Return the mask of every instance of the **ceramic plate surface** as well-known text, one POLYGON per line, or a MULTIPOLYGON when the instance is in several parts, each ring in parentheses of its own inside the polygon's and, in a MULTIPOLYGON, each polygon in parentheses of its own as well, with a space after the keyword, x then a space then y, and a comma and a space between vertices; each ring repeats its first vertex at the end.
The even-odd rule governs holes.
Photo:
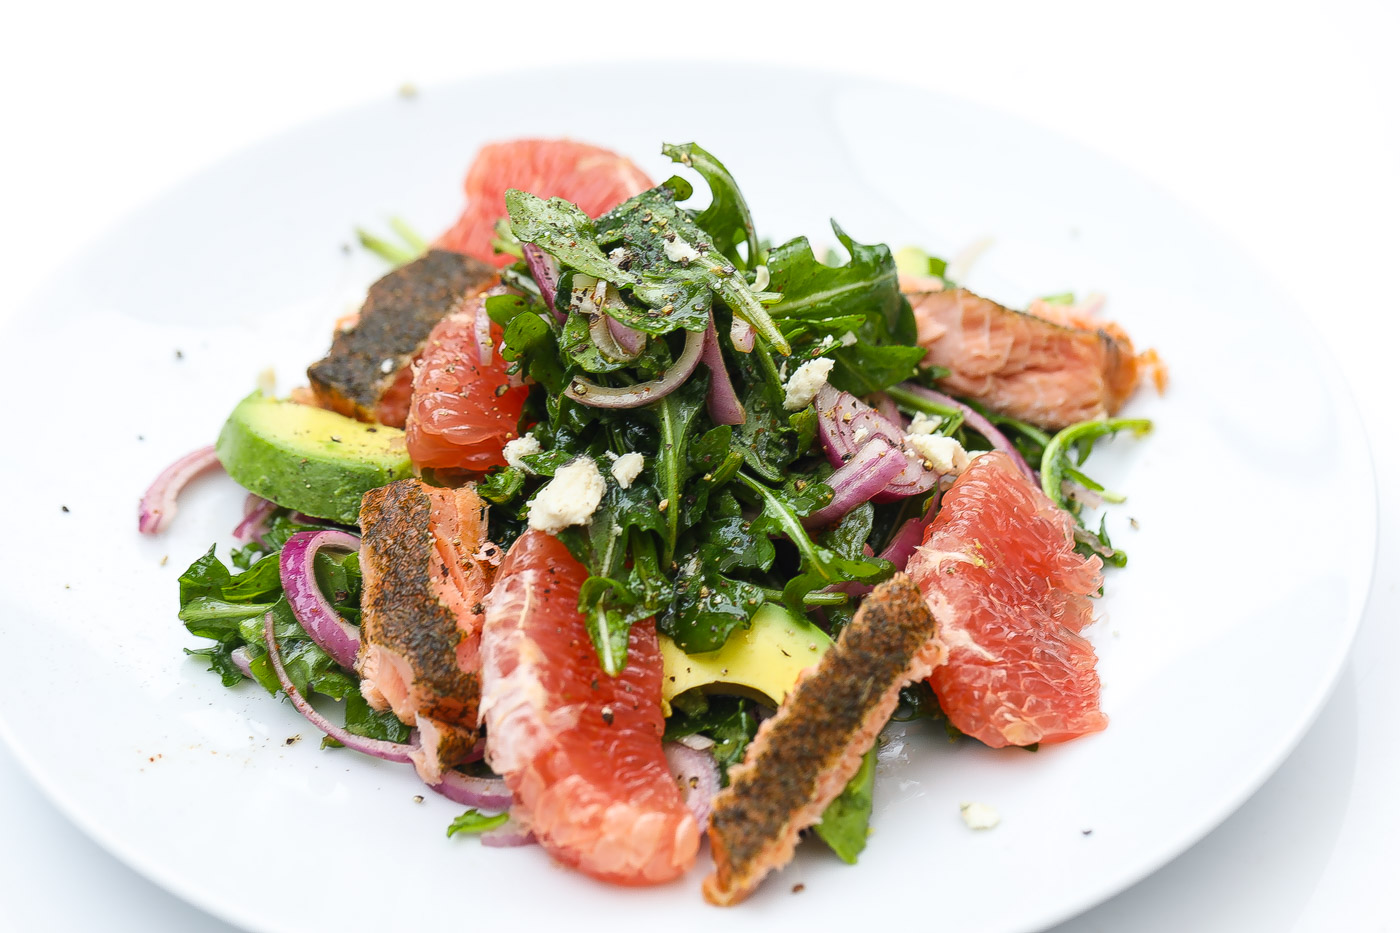
POLYGON ((1131 172, 1036 128, 922 92, 823 74, 673 67, 663 82, 639 73, 624 100, 592 107, 566 89, 616 82, 625 65, 511 76, 447 87, 346 112, 244 151, 129 218, 0 329, 12 398, 29 398, 38 417, 5 443, 0 482, 11 493, 1 545, 0 633, 9 663, 0 684, 0 726, 22 761, 65 812, 120 858, 186 899, 251 930, 592 929, 814 930, 886 924, 997 931, 1037 929, 1096 904, 1161 865, 1218 824, 1268 776, 1303 733, 1334 682, 1364 604, 1374 549, 1374 485, 1362 432, 1341 380, 1300 317, 1233 246, 1131 172), (523 135, 571 135, 627 152, 659 179, 670 173, 660 142, 695 139, 726 161, 750 199, 761 235, 831 244, 831 216, 861 242, 919 243, 945 256, 986 235, 995 238, 967 284, 1011 305, 1061 290, 1106 292, 1109 315, 1170 362, 1173 383, 1164 398, 1143 391, 1126 411, 1158 422, 1147 441, 1118 440, 1094 453, 1094 475, 1131 496, 1108 520, 1131 565, 1112 574, 1093 629, 1110 726, 1105 733, 1033 754, 952 743, 931 727, 894 726, 882 748, 873 836, 857 867, 844 866, 814 843, 744 906, 721 913, 699 897, 700 867, 684 882, 651 891, 608 887, 552 865, 539 849, 491 850, 443 831, 460 807, 422 792, 410 769, 319 747, 312 727, 251 683, 230 691, 181 649, 196 644, 176 619, 176 575, 239 520, 243 492, 216 476, 188 489, 172 531, 154 540, 136 534, 136 501, 151 478, 173 458, 213 440, 226 414, 269 366, 288 390, 328 344, 331 325, 384 269, 351 243, 353 228, 401 215, 423 230, 443 229, 461 208, 460 178, 480 143, 523 135), (962 801, 990 803, 1003 817, 996 830, 972 833, 958 818, 962 801), (675 89, 690 87, 715 106, 680 106, 675 89), (765 106, 721 106, 768 87, 765 106))

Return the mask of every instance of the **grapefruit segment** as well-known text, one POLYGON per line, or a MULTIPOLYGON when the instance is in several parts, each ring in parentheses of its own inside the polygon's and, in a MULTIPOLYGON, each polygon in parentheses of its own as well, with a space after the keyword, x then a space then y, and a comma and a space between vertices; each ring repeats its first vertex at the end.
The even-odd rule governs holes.
POLYGON ((654 186, 650 179, 633 162, 609 150, 570 140, 521 139, 485 145, 481 148, 464 181, 468 205, 459 219, 435 244, 438 248, 460 252, 499 266, 508 265, 514 257, 494 254, 491 243, 497 219, 507 216, 504 194, 508 188, 518 188, 542 198, 561 197, 574 203, 590 217, 596 217, 632 196, 654 186))
POLYGON ((960 730, 993 747, 1059 742, 1104 729, 1108 720, 1099 707, 1099 682, 1092 645, 1078 633, 1093 619, 1090 596, 1100 590, 1102 561, 1074 553, 1072 520, 1019 471, 1005 454, 997 452, 978 456, 944 497, 942 508, 906 569, 919 585, 939 624, 939 634, 948 649, 948 662, 935 670, 929 680, 947 717, 960 730))
POLYGON ((669 770, 662 748, 664 722, 661 710, 662 658, 652 622, 635 623, 630 635, 626 668, 615 678, 604 674, 576 604, 587 571, 556 538, 531 529, 514 543, 499 569, 496 584, 489 597, 482 639, 482 716, 488 731, 486 759, 505 779, 516 799, 511 815, 529 827, 555 859, 602 880, 631 885, 662 883, 680 876, 695 862, 700 830, 669 770))
POLYGON ((433 327, 415 368, 406 426, 406 442, 410 458, 416 468, 457 469, 479 472, 507 464, 502 451, 506 442, 516 436, 519 419, 529 390, 525 385, 510 386, 506 363, 498 351, 504 330, 494 322, 489 325, 490 355, 484 364, 476 318, 486 314, 484 303, 490 292, 467 299, 460 308, 433 327))

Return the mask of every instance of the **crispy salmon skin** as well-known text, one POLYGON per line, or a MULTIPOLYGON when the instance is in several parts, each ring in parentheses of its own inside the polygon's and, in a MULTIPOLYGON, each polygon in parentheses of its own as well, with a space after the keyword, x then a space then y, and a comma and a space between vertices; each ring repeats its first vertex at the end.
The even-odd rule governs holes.
POLYGON ((716 869, 704 882, 703 891, 709 902, 727 907, 746 898, 768 873, 785 865, 793 856, 800 831, 814 824, 853 776, 897 705, 900 687, 925 677, 944 659, 944 649, 936 637, 935 622, 917 586, 900 573, 871 592, 833 646, 787 696, 777 713, 762 724, 742 764, 729 770, 730 784, 716 797, 708 831, 716 869))
POLYGON ((411 368, 434 326, 462 303, 494 284, 496 272, 492 267, 462 254, 434 250, 379 279, 371 288, 358 316, 335 336, 328 355, 308 368, 308 377, 320 405, 359 420, 403 428, 407 415, 412 382, 411 368))
POLYGON ((1138 357, 1127 334, 1111 323, 1093 330, 1054 322, 1036 314, 1018 312, 962 288, 908 292, 918 328, 918 343, 929 351, 923 363, 948 368, 949 374, 940 381, 943 388, 955 395, 971 398, 998 412, 1051 430, 1116 413, 1138 385, 1148 360, 1138 357))
POLYGON ((493 568, 477 556, 486 554, 486 506, 470 486, 455 490, 429 486, 407 478, 366 493, 361 507, 363 592, 360 653, 357 663, 363 697, 376 709, 391 709, 405 723, 419 727, 422 751, 415 755, 415 766, 429 784, 439 781, 442 769, 466 761, 478 739, 480 643, 484 597, 490 586, 493 568))

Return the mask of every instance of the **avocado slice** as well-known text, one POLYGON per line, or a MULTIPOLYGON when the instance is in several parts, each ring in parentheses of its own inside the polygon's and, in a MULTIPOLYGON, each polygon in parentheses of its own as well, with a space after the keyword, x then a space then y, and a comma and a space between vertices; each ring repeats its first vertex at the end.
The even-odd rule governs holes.
POLYGON ((324 409, 273 398, 255 392, 239 402, 222 429, 216 447, 218 457, 231 477, 248 490, 280 505, 316 517, 349 524, 356 524, 363 493, 413 474, 406 448, 404 431, 381 425, 366 424, 324 409))
POLYGON ((753 696, 777 706, 796 683, 801 672, 815 663, 832 643, 829 636, 805 619, 793 615, 780 605, 767 602, 756 611, 748 628, 734 632, 723 647, 715 651, 688 655, 667 636, 659 636, 663 665, 663 707, 668 716, 670 701, 679 694, 698 687, 753 696))

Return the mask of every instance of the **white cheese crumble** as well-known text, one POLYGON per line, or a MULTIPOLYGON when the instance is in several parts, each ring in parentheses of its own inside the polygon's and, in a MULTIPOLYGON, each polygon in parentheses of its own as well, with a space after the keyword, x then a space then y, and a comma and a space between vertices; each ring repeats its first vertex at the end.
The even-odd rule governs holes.
POLYGON ((851 331, 846 331, 840 339, 842 347, 848 347, 858 343, 858 337, 851 331))
POLYGON ((907 433, 915 435, 934 434, 942 424, 944 419, 938 416, 933 416, 920 412, 915 414, 907 433))
POLYGON ((384 358, 379 366, 381 373, 386 374, 392 373, 395 367, 394 359, 390 358, 384 358))
POLYGON ((672 239, 666 240, 663 247, 666 257, 673 262, 686 263, 699 259, 702 255, 698 250, 677 234, 672 239))
POLYGON ((954 438, 929 434, 907 434, 904 439, 906 447, 927 463, 934 470, 942 474, 961 474, 968 466, 970 459, 966 451, 954 438))
POLYGON ((794 411, 802 409, 809 405, 824 385, 834 365, 834 360, 827 358, 818 358, 804 363, 797 368, 786 382, 786 392, 784 406, 785 410, 794 411))
POLYGON ((531 473, 535 472, 528 465, 523 462, 523 457, 541 453, 542 449, 538 440, 531 434, 527 434, 509 441, 504 445, 503 454, 509 466, 531 473))
POLYGON ((553 535, 569 526, 586 524, 598 507, 606 490, 605 482, 592 458, 584 456, 576 459, 558 470, 550 482, 539 491, 531 502, 528 517, 528 527, 553 535))
POLYGON ((614 478, 623 489, 628 489, 642 471, 644 464, 644 457, 638 452, 629 452, 617 458, 611 468, 611 473, 614 478))
POLYGON ((975 830, 988 830, 997 826, 1000 821, 1000 816, 996 809, 988 805, 977 802, 966 802, 960 804, 960 810, 963 821, 968 828, 975 830))

